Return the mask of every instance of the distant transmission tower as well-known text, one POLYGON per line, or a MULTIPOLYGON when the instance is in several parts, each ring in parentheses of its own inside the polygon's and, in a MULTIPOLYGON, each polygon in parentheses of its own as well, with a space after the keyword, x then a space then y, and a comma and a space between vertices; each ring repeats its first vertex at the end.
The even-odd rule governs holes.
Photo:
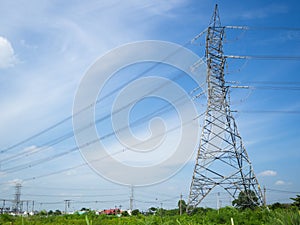
POLYGON ((20 213, 21 211, 21 199, 20 201, 21 193, 21 187, 22 187, 20 183, 17 183, 15 187, 15 195, 14 204, 15 202, 14 210, 16 214, 20 213))
POLYGON ((245 148, 244 148, 240 134, 238 132, 235 120, 230 110, 229 99, 229 92, 228 88, 225 84, 224 76, 225 58, 223 52, 224 27, 221 26, 217 4, 216 6, 207 31, 206 43, 207 76, 208 98, 205 119, 200 141, 197 157, 190 188, 187 211, 191 211, 217 186, 224 188, 233 199, 237 199, 240 192, 242 192, 246 195, 248 204, 253 203, 260 205, 262 202, 262 193, 245 148))
POLYGON ((133 208, 134 194, 134 190, 132 185, 131 188, 131 193, 130 200, 130 204, 129 208, 132 213, 133 208))

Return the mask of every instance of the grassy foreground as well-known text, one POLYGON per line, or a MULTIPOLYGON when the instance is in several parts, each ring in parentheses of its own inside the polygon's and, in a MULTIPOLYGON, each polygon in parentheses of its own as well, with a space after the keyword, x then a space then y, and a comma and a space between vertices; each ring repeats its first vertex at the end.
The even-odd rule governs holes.
MULTIPOLYGON (((149 216, 142 215, 121 217, 100 215, 100 216, 95 215, 92 213, 85 215, 63 215, 39 216, 39 215, 27 217, 5 215, 0 215, 0 224, 3 225, 115 225, 115 224, 119 225, 128 224, 132 225, 136 224, 141 225, 170 225, 174 224, 183 225, 226 224, 231 225, 231 217, 235 225, 243 224, 248 225, 264 224, 269 225, 283 225, 287 224, 300 225, 300 214, 298 209, 277 209, 273 210, 261 209, 240 211, 234 208, 227 207, 219 210, 219 211, 211 209, 200 209, 192 215, 147 215, 149 216)), ((167 210, 164 214, 168 214, 167 210)))

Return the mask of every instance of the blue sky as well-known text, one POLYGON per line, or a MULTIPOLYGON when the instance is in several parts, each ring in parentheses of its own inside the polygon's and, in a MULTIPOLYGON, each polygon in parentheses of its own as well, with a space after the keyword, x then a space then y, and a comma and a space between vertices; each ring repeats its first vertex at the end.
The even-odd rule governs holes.
MULTIPOLYGON (((299 56, 300 44, 299 17, 300 3, 296 1, 221 1, 223 2, 178 0, 170 1, 91 1, 87 3, 80 1, 4 1, 0 1, 0 102, 2 110, 0 120, 0 148, 4 149, 38 132, 71 115, 74 97, 80 81, 89 67, 98 58, 113 48, 129 42, 145 40, 162 40, 184 45, 208 26, 215 3, 219 4, 222 25, 244 25, 252 27, 279 27, 298 28, 298 30, 280 29, 226 30, 225 55, 240 55, 299 56)), ((290 197, 295 196, 300 187, 297 171, 300 170, 299 138, 300 108, 299 93, 300 79, 298 75, 300 65, 298 60, 237 60, 229 59, 226 77, 227 81, 235 81, 241 84, 256 87, 256 89, 232 90, 232 109, 237 111, 236 120, 255 171, 261 184, 267 187, 267 201, 271 203, 277 201, 288 202, 290 197), (299 90, 290 90, 294 87, 299 90)), ((53 146, 46 146, 47 141, 73 130, 70 120, 58 127, 1 155, 0 186, 0 199, 13 199, 15 181, 22 181, 22 199, 40 202, 38 208, 64 208, 63 199, 73 199, 70 210, 81 207, 107 208, 122 204, 124 209, 129 207, 130 188, 112 183, 102 178, 87 166, 76 167, 85 162, 76 150, 51 160, 52 155, 66 152, 76 145, 72 138, 53 146), (33 167, 29 166, 46 158, 44 162, 33 167), (92 203, 96 199, 102 200, 102 203, 92 203), (10 161, 6 158, 20 156, 10 161), (16 167, 13 172, 6 169, 16 167), (74 167, 70 170, 62 170, 74 167)), ((186 199, 191 180, 194 161, 192 159, 181 171, 171 178, 160 184, 135 189, 135 206, 144 209, 162 202, 166 208, 175 207, 181 192, 186 199)), ((204 37, 193 44, 185 46, 201 56, 204 56, 204 37)), ((186 90, 193 90, 194 84, 188 80, 179 80, 186 90)), ((216 196, 212 195, 203 206, 215 207, 216 196)), ((199 113, 205 111, 205 106, 199 101, 199 113)), ((224 196, 223 204, 229 204, 229 198, 224 196)), ((97 108, 97 113, 101 114, 101 108, 97 108)), ((160 72, 155 69, 152 74, 160 72)))

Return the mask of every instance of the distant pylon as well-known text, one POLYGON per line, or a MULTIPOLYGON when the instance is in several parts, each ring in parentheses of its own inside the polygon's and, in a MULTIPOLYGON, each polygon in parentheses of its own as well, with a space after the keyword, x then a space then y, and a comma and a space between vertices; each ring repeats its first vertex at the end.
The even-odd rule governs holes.
POLYGON ((15 202, 14 210, 16 214, 17 212, 17 214, 21 212, 21 204, 20 206, 21 200, 20 201, 21 193, 21 189, 22 185, 19 183, 17 183, 15 187, 15 195, 14 204, 15 202))
POLYGON ((230 110, 228 88, 225 84, 224 74, 225 60, 223 49, 224 27, 221 26, 217 4, 207 30, 206 43, 207 77, 207 107, 197 157, 190 188, 187 211, 193 210, 210 192, 214 187, 219 186, 225 189, 233 199, 237 199, 240 192, 244 192, 251 203, 253 202, 259 206, 262 202, 262 193, 257 179, 254 173, 252 166, 245 148, 243 145, 241 136, 238 132, 235 120, 230 110), (257 199, 252 195, 255 193, 257 199))
POLYGON ((134 194, 134 189, 132 185, 131 188, 131 192, 130 201, 130 205, 129 208, 131 212, 133 209, 134 194))

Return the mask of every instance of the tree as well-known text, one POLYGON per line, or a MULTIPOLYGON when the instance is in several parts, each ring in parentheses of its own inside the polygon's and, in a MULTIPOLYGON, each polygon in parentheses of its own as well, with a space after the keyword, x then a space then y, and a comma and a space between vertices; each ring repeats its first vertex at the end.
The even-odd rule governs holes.
POLYGON ((43 216, 47 215, 47 211, 44 209, 45 210, 41 210, 39 213, 39 215, 43 216))
POLYGON ((248 208, 253 209, 258 205, 258 199, 254 191, 250 190, 246 191, 241 191, 238 196, 238 198, 232 201, 232 205, 239 209, 244 209, 248 208))
POLYGON ((131 215, 136 216, 140 214, 140 213, 139 209, 134 209, 131 213, 131 215))
POLYGON ((280 209, 284 208, 283 204, 282 204, 278 202, 274 203, 270 206, 270 209, 275 210, 276 209, 280 209))
POLYGON ((54 215, 61 215, 62 214, 60 210, 58 209, 56 209, 54 213, 54 215))
POLYGON ((187 205, 185 201, 183 200, 179 200, 178 203, 179 212, 180 212, 180 208, 181 206, 181 211, 183 214, 186 210, 187 205))
POLYGON ((154 207, 150 207, 148 210, 148 214, 152 215, 155 214, 156 214, 157 210, 158 209, 154 207))
POLYGON ((300 195, 296 195, 296 198, 292 198, 290 199, 294 201, 292 204, 292 205, 298 207, 300 210, 300 195))
POLYGON ((125 217, 129 216, 129 213, 126 211, 124 211, 120 214, 125 217))

